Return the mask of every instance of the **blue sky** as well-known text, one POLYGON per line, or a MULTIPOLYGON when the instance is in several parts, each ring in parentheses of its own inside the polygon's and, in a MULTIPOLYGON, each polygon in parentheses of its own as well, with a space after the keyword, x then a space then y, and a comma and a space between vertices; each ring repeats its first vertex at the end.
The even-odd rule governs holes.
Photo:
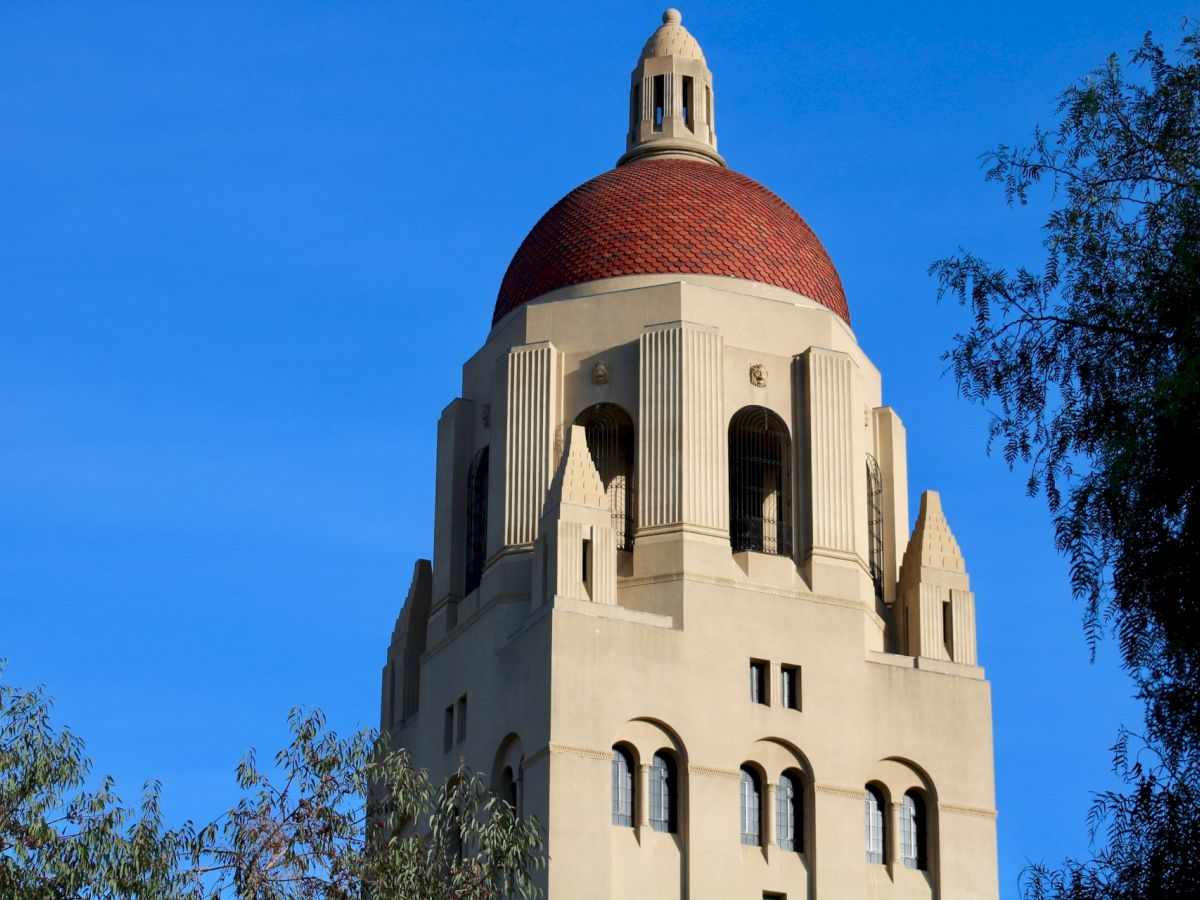
MULTIPOLYGON (((169 816, 205 819, 234 798, 233 767, 248 745, 267 753, 283 743, 290 705, 321 705, 340 729, 377 722, 379 666, 416 557, 430 555, 435 417, 458 390, 460 365, 485 337, 498 284, 513 250, 541 213, 570 188, 611 166, 623 149, 628 74, 662 7, 643 4, 459 5, 388 3, 9 3, 0 6, 0 647, 13 682, 46 684, 58 709, 130 800, 148 777, 163 779, 169 816)), ((978 606, 979 656, 993 682, 1002 896, 1013 897, 1024 861, 1085 852, 1089 791, 1105 786, 1116 727, 1139 716, 1109 641, 1091 666, 1042 500, 1023 497, 1023 478, 984 453, 986 413, 959 400, 938 356, 964 321, 960 310, 936 303, 928 263, 962 245, 1000 263, 1037 262, 1044 206, 1012 211, 981 177, 979 154, 1050 122, 1057 92, 1116 50, 1125 55, 1149 28, 1173 47, 1186 6, 1171 2, 871 5, 695 3, 682 8, 714 71, 719 147, 731 164, 790 201, 822 237, 844 280, 858 339, 884 374, 885 397, 907 424, 912 513, 921 489, 938 488, 971 570, 978 606)))

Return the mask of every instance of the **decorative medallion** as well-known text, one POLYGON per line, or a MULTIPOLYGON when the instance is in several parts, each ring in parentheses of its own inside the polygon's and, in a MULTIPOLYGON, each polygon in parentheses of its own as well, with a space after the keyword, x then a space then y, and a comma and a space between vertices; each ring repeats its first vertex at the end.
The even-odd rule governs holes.
POLYGON ((767 379, 768 375, 766 367, 762 364, 753 364, 749 370, 749 376, 750 382, 754 387, 765 388, 767 384, 767 379))
POLYGON ((604 362, 599 362, 594 365, 591 375, 591 379, 594 384, 601 385, 609 383, 611 375, 611 371, 609 365, 604 362))

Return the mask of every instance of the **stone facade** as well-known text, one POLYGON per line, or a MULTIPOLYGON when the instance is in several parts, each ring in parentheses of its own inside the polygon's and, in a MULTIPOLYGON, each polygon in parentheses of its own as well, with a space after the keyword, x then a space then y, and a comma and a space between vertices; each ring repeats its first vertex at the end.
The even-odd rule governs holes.
MULTIPOLYGON (((990 691, 976 660, 974 602, 963 560, 935 493, 926 493, 910 538, 904 425, 882 401, 881 380, 836 306, 784 288, 721 274, 649 272, 575 282, 500 311, 486 343, 463 367, 462 397, 447 405, 438 426, 434 561, 418 561, 383 671, 382 726, 438 779, 464 759, 546 828, 549 863, 542 880, 551 898, 996 898, 997 883, 990 691)), ((720 167, 711 126, 711 76, 696 42, 669 10, 636 67, 625 165, 685 152, 720 167), (689 134, 648 132, 639 97, 657 72, 709 91, 689 134)))

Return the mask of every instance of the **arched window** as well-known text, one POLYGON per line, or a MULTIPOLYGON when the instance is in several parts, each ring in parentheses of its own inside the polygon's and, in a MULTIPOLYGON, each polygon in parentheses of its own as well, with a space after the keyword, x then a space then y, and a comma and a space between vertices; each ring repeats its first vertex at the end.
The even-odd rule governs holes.
POLYGON ((464 593, 469 594, 479 587, 486 557, 488 488, 489 448, 485 447, 475 455, 468 471, 464 593))
POLYGON ((802 811, 803 807, 802 782, 797 772, 785 772, 780 778, 776 794, 776 843, 781 850, 800 852, 804 852, 802 811))
POLYGON ((634 429, 632 421, 626 412, 615 404, 602 403, 589 408, 579 415, 575 423, 584 427, 591 457, 604 485, 610 508, 617 549, 632 550, 635 525, 634 517, 635 501, 634 486, 634 429))
POLYGON ((506 766, 501 774, 499 790, 500 797, 512 807, 514 811, 518 809, 517 784, 511 767, 506 766))
POLYGON ((654 755, 649 775, 650 824, 655 831, 671 833, 677 833, 677 803, 678 789, 675 762, 668 753, 660 752, 654 755))
POLYGON ((740 822, 741 844, 753 846, 761 846, 761 782, 757 773, 749 767, 742 767, 740 779, 740 822))
POLYGON ((762 407, 744 407, 734 415, 729 426, 730 539, 734 552, 747 550, 787 556, 792 553, 791 524, 790 440, 786 425, 776 414, 762 407))
POLYGON ((882 600, 884 595, 883 566, 884 536, 884 522, 882 508, 883 483, 878 464, 874 456, 867 455, 866 466, 867 506, 869 568, 877 599, 882 600))
POLYGON ((629 752, 620 747, 614 747, 612 762, 612 824, 621 826, 632 827, 634 823, 633 815, 634 805, 633 763, 629 752))
POLYGON ((903 797, 900 820, 901 830, 901 853, 904 865, 911 869, 927 869, 927 837, 925 805, 921 796, 916 791, 909 791, 903 797))
POLYGON ((868 786, 865 793, 866 858, 869 863, 877 863, 882 864, 884 860, 885 836, 884 811, 885 805, 882 795, 876 787, 868 786))

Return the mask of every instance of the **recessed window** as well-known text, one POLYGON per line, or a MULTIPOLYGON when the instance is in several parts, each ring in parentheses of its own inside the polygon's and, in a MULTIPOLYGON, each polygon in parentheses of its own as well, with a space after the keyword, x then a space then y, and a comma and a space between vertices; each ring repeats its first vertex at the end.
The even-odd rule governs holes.
POLYGON ((611 768, 611 789, 612 823, 617 826, 632 827, 634 803, 633 768, 632 758, 626 750, 620 747, 614 747, 611 768))
POLYGON ((868 454, 866 468, 869 568, 877 600, 884 600, 884 577, 883 566, 884 544, 884 522, 882 506, 883 483, 878 463, 873 456, 868 454))
POLYGON ((457 740, 460 744, 466 737, 467 719, 467 698, 465 694, 457 702, 457 740))
POLYGON ((682 84, 683 117, 685 124, 689 129, 694 131, 693 85, 693 78, 690 76, 683 76, 681 80, 682 84))
POLYGON ((634 478, 635 474, 634 430, 631 418, 621 407, 606 402, 590 407, 578 416, 575 423, 585 428, 588 449, 605 489, 618 550, 632 550, 635 526, 634 513, 636 505, 634 478))
POLYGON ((790 771, 782 774, 776 792, 776 844, 783 851, 804 852, 802 811, 803 807, 802 782, 798 772, 790 771))
POLYGON ((797 710, 801 710, 800 688, 801 684, 800 675, 800 668, 796 666, 783 664, 780 671, 780 682, 781 704, 784 708, 797 710))
POLYGON ((467 502, 464 593, 469 594, 479 587, 486 558, 489 468, 489 448, 485 447, 475 455, 468 470, 467 487, 467 502))
POLYGON ((656 75, 653 79, 654 101, 653 124, 653 131, 660 132, 663 130, 663 125, 665 113, 665 75, 656 75))
POLYGON ((790 435, 782 419, 772 411, 760 406, 749 406, 738 411, 730 421, 728 439, 730 541, 734 552, 749 551, 786 556, 792 554, 791 521, 790 435))
POLYGON ((905 794, 902 802, 900 819, 901 833, 901 855, 906 868, 923 870, 927 868, 927 846, 925 805, 921 796, 914 791, 910 791, 905 794))
POLYGON ((750 679, 750 698, 752 703, 766 705, 768 704, 768 662, 753 659, 750 663, 749 675, 750 679))
POLYGON ((740 778, 740 824, 741 844, 751 846, 761 846, 761 782, 757 773, 748 767, 742 767, 740 778))
POLYGON ((444 712, 444 751, 447 752, 451 750, 453 746, 454 730, 454 704, 447 706, 444 712))
POLYGON ((868 786, 865 793, 866 858, 869 863, 883 864, 884 860, 885 836, 884 813, 884 801, 881 793, 874 787, 868 786))
POLYGON ((677 798, 678 794, 676 768, 674 761, 669 754, 661 752, 654 755, 649 775, 650 824, 656 832, 675 833, 677 829, 676 818, 677 798))

